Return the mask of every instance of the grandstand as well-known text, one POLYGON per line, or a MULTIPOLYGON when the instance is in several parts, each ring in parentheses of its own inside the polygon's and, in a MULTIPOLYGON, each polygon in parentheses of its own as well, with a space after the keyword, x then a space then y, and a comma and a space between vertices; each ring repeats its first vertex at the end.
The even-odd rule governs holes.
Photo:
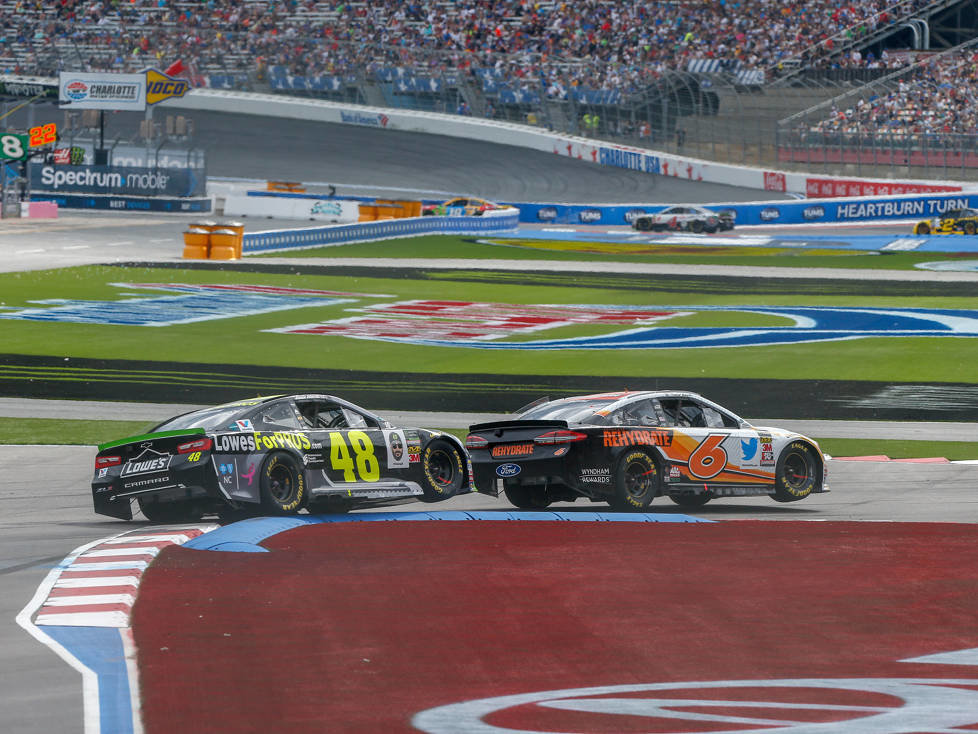
MULTIPOLYGON (((51 77, 61 70, 132 71, 182 60, 195 86, 304 95, 350 103, 484 116, 546 126, 555 130, 669 149, 723 161, 790 166, 801 160, 799 131, 785 121, 800 113, 810 129, 813 115, 861 84, 886 85, 938 45, 941 50, 970 41, 978 0, 871 0, 787 2, 780 0, 629 2, 602 0, 566 3, 519 0, 442 0, 435 2, 272 0, 127 0, 62 0, 57 3, 0 1, 0 73, 51 77)), ((804 138, 809 150, 813 132, 838 134, 823 120, 804 138)), ((902 83, 914 85, 921 79, 910 73, 902 83)), ((864 125, 859 135, 879 133, 864 125)), ((890 165, 875 157, 868 165, 890 165)))

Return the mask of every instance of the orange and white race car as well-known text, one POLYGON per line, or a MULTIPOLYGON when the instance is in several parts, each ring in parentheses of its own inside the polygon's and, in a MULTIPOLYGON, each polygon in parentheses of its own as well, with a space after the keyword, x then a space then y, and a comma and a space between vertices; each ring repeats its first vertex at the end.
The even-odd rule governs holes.
POLYGON ((716 497, 769 496, 777 502, 793 502, 827 490, 825 458, 815 440, 786 430, 756 426, 693 392, 627 392, 580 396, 545 402, 526 409, 509 420, 472 425, 465 444, 471 458, 475 488, 479 492, 506 496, 513 505, 524 509, 543 508, 556 501, 573 501, 581 496, 595 502, 606 502, 618 510, 644 510, 658 496, 667 496, 682 507, 700 507, 716 497))

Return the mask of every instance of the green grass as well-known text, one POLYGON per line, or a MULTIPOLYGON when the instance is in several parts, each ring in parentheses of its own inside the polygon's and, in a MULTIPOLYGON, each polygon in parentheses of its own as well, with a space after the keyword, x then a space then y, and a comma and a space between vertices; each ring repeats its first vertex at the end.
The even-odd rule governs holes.
MULTIPOLYGON (((697 313, 683 319, 701 326, 752 325, 768 323, 756 315, 736 311, 737 306, 820 305, 853 306, 905 306, 975 309, 977 298, 953 295, 921 297, 796 293, 788 282, 781 292, 705 292, 692 284, 662 284, 675 292, 647 287, 613 288, 600 278, 577 287, 469 280, 444 272, 436 280, 167 269, 128 269, 94 266, 57 270, 0 274, 0 307, 24 308, 41 299, 120 300, 129 290, 110 284, 125 282, 163 282, 261 284, 390 295, 356 298, 356 302, 161 327, 152 327, 0 320, 0 351, 12 354, 103 359, 142 359, 172 363, 249 364, 281 367, 283 375, 302 367, 454 374, 596 375, 755 378, 762 375, 774 378, 943 382, 973 382, 978 356, 978 338, 876 338, 770 347, 654 350, 616 350, 612 359, 606 350, 503 352, 461 347, 434 347, 329 336, 290 335, 263 331, 278 327, 347 318, 365 306, 407 299, 432 299, 542 304, 581 303, 675 307, 713 305, 728 305, 735 313, 697 313)), ((561 329, 562 336, 593 333, 593 326, 561 329)), ((574 276, 564 276, 562 283, 575 283, 574 276)), ((144 296, 161 294, 143 289, 144 296)), ((552 336, 544 330, 538 338, 552 336)))
MULTIPOLYGON (((146 432, 154 422, 0 418, 0 444, 96 445, 113 440, 146 432)), ((890 440, 818 438, 819 444, 824 452, 833 456, 887 455, 891 458, 916 458, 943 457, 953 460, 978 459, 978 442, 890 440)), ((464 440, 468 430, 451 428, 443 430, 464 440)))
POLYGON ((39 444, 78 445, 96 445, 123 437, 145 433, 156 422, 136 421, 104 421, 92 420, 12 418, 0 417, 0 444, 16 444, 20 445, 39 444))
POLYGON ((864 456, 884 455, 894 459, 903 458, 925 458, 942 457, 951 460, 978 460, 978 442, 894 440, 819 438, 817 440, 823 452, 835 457, 864 456))
POLYGON ((483 238, 432 235, 420 237, 277 252, 254 257, 319 258, 446 258, 575 261, 609 261, 618 262, 808 268, 816 267, 891 270, 914 270, 917 263, 960 259, 964 256, 974 260, 974 253, 961 254, 898 252, 881 253, 873 251, 850 250, 829 244, 823 249, 695 245, 690 246, 668 245, 643 247, 643 251, 620 251, 621 247, 612 244, 593 242, 564 242, 497 237, 483 238))

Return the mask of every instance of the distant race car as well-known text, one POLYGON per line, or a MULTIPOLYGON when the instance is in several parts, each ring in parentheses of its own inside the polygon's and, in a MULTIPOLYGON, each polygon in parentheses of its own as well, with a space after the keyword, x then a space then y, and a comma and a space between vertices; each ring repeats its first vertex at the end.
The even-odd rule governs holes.
POLYGON ((479 198, 465 197, 456 197, 439 204, 426 205, 422 206, 422 215, 480 216, 487 211, 503 208, 493 203, 479 198))
POLYGON ((229 509, 245 509, 279 515, 310 511, 341 511, 407 498, 430 502, 443 500, 469 489, 469 465, 462 443, 452 435, 419 428, 400 428, 353 404, 326 394, 303 394, 246 400, 190 412, 161 423, 149 433, 100 445, 96 455, 92 488, 95 513, 132 520, 132 499, 150 521, 173 522, 188 521, 229 509))
POLYGON ((738 416, 693 392, 625 392, 580 396, 544 402, 503 421, 472 425, 466 441, 474 472, 475 491, 504 496, 518 508, 543 508, 556 501, 572 501, 582 496, 594 502, 607 502, 617 510, 643 510, 660 494, 685 507, 700 507, 716 497, 768 495, 777 502, 793 502, 827 489, 824 457, 815 441, 798 434, 775 428, 754 427, 738 416))
POLYGON ((733 230, 735 222, 735 212, 728 210, 717 212, 700 206, 678 205, 669 207, 656 214, 643 214, 634 218, 632 222, 633 228, 639 231, 688 231, 696 233, 714 233, 720 231, 733 230))
POLYGON ((944 234, 958 234, 975 235, 978 231, 978 210, 970 208, 948 210, 939 218, 920 221, 914 226, 913 233, 917 235, 944 234))

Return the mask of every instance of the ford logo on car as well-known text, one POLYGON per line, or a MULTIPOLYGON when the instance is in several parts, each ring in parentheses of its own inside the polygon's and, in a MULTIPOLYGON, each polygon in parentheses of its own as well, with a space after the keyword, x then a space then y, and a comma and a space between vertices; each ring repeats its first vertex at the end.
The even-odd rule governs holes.
POLYGON ((825 216, 825 211, 823 206, 810 206, 803 210, 803 218, 807 220, 812 220, 821 218, 825 216))
POLYGON ((759 215, 762 221, 770 221, 776 219, 780 217, 780 210, 774 207, 768 207, 763 209, 762 209, 759 215))
POLYGON ((538 210, 537 215, 538 220, 543 221, 550 221, 557 218, 557 210, 553 207, 543 207, 538 210))
POLYGON ((600 210, 594 209, 585 209, 579 213, 579 220, 584 223, 597 222, 601 220, 602 215, 600 210))
POLYGON ((496 467, 495 473, 500 477, 510 477, 518 475, 521 471, 521 467, 519 465, 510 463, 502 464, 496 467))

